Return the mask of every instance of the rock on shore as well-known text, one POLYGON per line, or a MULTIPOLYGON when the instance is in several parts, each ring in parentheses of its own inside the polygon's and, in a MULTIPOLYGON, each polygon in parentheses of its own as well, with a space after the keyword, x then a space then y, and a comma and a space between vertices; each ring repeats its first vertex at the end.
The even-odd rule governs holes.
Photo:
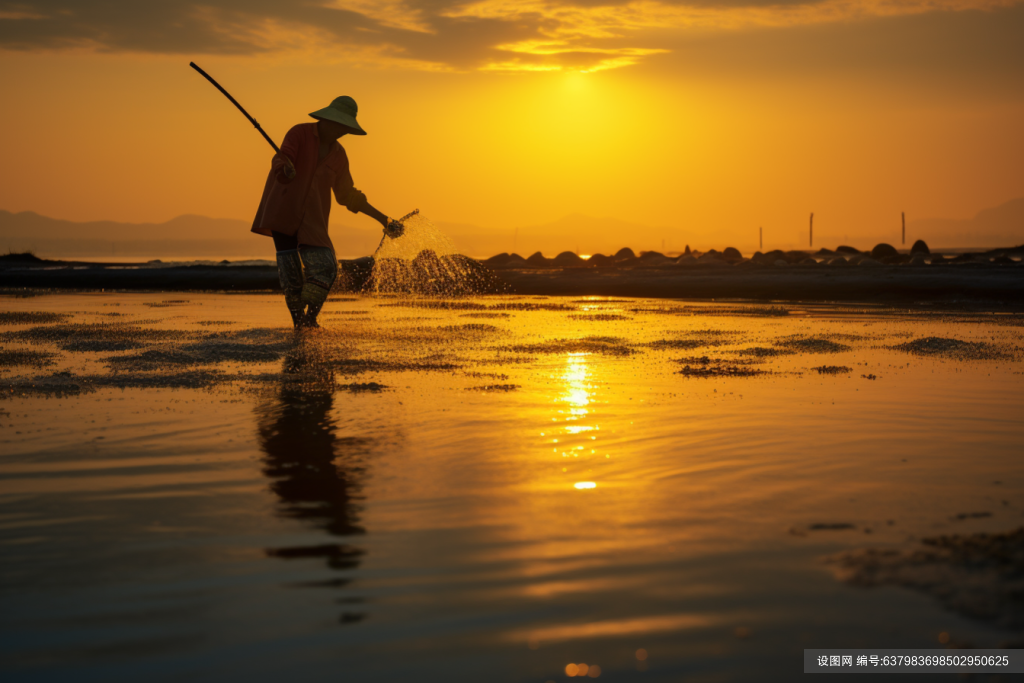
MULTIPOLYGON (((1024 247, 946 256, 920 250, 914 255, 888 252, 892 245, 880 245, 867 254, 845 246, 813 253, 798 250, 758 252, 746 259, 735 249, 696 251, 676 257, 652 251, 638 254, 625 247, 611 256, 597 254, 586 260, 569 251, 550 259, 538 252, 525 259, 521 255, 505 253, 480 261, 457 255, 439 257, 427 252, 410 261, 374 263, 372 257, 341 261, 337 289, 354 292, 413 293, 457 296, 505 292, 542 295, 582 295, 813 301, 986 303, 1014 309, 1024 308, 1024 247)), ((281 291, 275 265, 268 264, 122 264, 48 261, 22 255, 0 256, 0 288, 112 289, 176 291, 281 291)))

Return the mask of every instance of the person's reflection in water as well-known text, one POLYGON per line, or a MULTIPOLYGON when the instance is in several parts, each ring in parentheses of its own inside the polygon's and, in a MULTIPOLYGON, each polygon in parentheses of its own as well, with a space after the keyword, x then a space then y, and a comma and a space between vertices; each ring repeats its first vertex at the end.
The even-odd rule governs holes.
MULTIPOLYGON (((360 479, 364 469, 359 465, 368 450, 365 440, 338 437, 331 411, 333 406, 335 386, 333 373, 324 361, 322 349, 315 338, 300 338, 284 359, 283 376, 277 395, 273 400, 257 408, 259 443, 266 456, 264 472, 272 481, 270 489, 280 497, 279 515, 313 523, 333 536, 348 537, 366 533, 359 523, 359 501, 360 479)), ((347 543, 327 543, 315 545, 266 549, 269 556, 287 559, 323 557, 332 569, 345 570, 357 567, 364 550, 347 543)), ((348 578, 301 584, 305 586, 341 587, 349 583, 348 578)), ((341 616, 342 623, 361 620, 366 614, 346 611, 341 616)))

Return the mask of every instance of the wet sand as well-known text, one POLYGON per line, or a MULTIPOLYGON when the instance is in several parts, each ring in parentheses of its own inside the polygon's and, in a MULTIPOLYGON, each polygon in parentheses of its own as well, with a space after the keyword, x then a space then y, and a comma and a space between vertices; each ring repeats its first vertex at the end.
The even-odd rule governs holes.
POLYGON ((632 298, 497 296, 450 300, 335 295, 324 310, 322 332, 295 336, 277 295, 94 292, 0 297, 0 633, 0 672, 17 679, 335 680, 341 671, 354 680, 562 680, 569 664, 586 664, 612 680, 792 680, 805 647, 992 647, 1020 641, 1018 557, 1024 523, 1024 420, 1024 318, 1018 313, 750 303, 739 305, 632 298))

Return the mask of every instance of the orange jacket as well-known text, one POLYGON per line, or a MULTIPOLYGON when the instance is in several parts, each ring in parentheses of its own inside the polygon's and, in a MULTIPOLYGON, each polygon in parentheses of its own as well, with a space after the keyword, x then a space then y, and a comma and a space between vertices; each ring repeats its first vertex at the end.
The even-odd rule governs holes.
POLYGON ((281 146, 281 153, 274 155, 261 200, 252 227, 252 232, 269 236, 274 232, 297 236, 298 244, 334 249, 328 233, 328 222, 331 206, 330 194, 332 190, 339 204, 345 205, 354 186, 346 153, 339 143, 335 142, 326 158, 318 162, 320 140, 316 122, 295 125, 289 130, 281 146), (296 169, 296 176, 289 182, 282 172, 285 162, 282 155, 287 155, 296 169))

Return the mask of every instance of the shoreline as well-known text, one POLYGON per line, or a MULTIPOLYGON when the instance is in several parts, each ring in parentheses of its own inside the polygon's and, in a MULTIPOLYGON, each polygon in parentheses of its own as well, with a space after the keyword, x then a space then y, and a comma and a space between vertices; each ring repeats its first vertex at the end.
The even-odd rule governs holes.
MULTIPOLYGON (((561 267, 494 267, 487 270, 495 279, 507 285, 509 294, 547 296, 622 296, 654 298, 863 303, 933 303, 994 306, 1006 309, 1024 309, 1024 265, 969 262, 916 265, 874 265, 870 267, 837 267, 822 263, 758 264, 747 261, 736 265, 703 263, 600 268, 561 267)), ((7 289, 268 292, 281 291, 276 267, 268 265, 165 265, 0 259, 0 287, 7 289)), ((368 259, 340 261, 339 292, 357 292, 369 271, 368 259)), ((474 265, 486 270, 487 263, 473 261, 474 265)))
POLYGON ((542 294, 646 297, 651 298, 724 299, 762 301, 778 301, 909 304, 918 303, 973 304, 997 305, 1001 308, 1024 309, 1024 268, 951 265, 916 268, 892 266, 835 269, 824 266, 805 266, 750 268, 692 268, 668 270, 588 270, 563 273, 540 271, 503 271, 498 273, 517 294, 542 294))

